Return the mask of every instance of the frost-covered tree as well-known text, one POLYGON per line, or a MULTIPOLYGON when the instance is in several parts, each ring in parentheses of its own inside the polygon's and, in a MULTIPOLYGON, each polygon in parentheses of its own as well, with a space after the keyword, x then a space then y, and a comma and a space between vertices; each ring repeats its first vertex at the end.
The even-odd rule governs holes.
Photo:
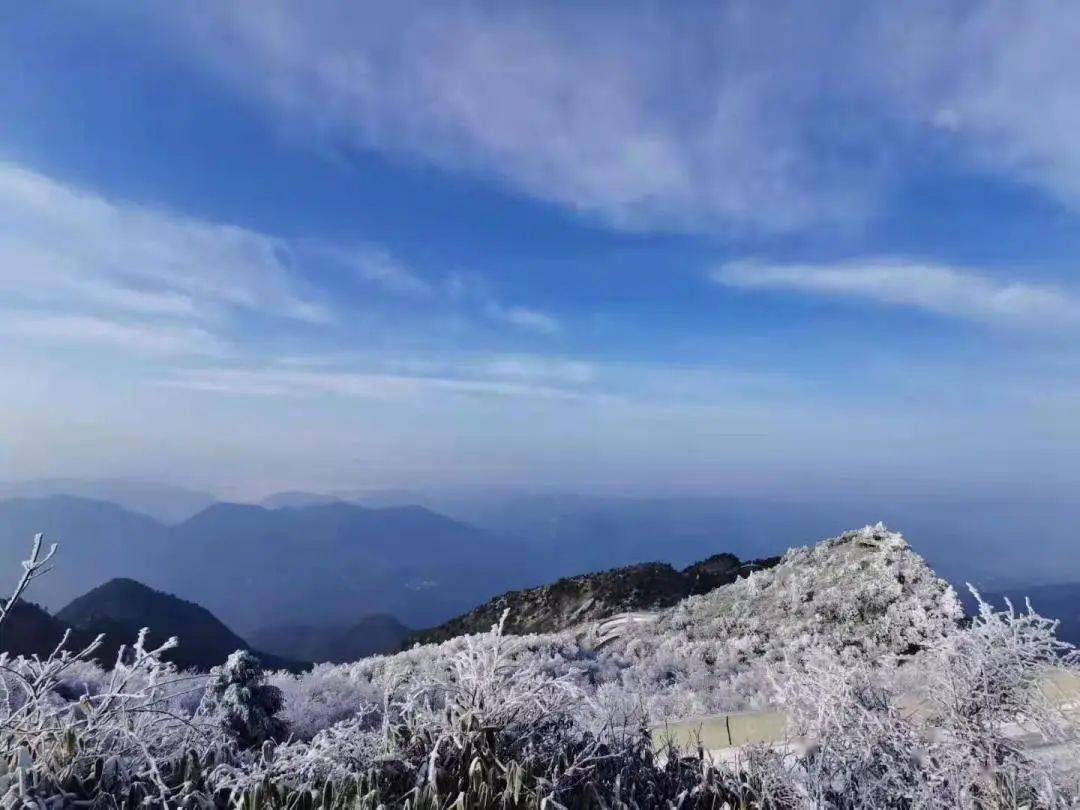
POLYGON ((266 675, 258 658, 246 650, 237 650, 229 656, 225 664, 213 670, 205 694, 203 710, 219 719, 224 730, 244 748, 257 746, 268 740, 275 740, 284 736, 286 729, 284 722, 276 716, 285 706, 280 688, 266 682, 266 675))

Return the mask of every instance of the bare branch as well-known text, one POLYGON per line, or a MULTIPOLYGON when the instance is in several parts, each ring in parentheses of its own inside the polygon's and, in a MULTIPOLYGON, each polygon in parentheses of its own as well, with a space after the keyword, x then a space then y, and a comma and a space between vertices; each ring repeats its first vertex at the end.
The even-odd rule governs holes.
POLYGON ((48 564, 56 553, 58 545, 53 543, 43 558, 41 554, 41 548, 44 537, 43 533, 37 533, 34 537, 30 557, 22 562, 23 573, 17 583, 11 596, 0 607, 0 627, 8 616, 13 607, 33 580, 49 572, 52 568, 48 564))

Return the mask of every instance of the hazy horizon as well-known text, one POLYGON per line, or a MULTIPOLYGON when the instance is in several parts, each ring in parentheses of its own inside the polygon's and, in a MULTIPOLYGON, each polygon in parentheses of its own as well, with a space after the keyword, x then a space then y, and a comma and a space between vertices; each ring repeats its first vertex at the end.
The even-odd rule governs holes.
MULTIPOLYGON (((180 526, 218 503, 250 504, 272 509, 325 505, 324 497, 373 509, 418 506, 495 536, 508 556, 503 585, 492 585, 494 594, 513 584, 522 560, 534 558, 526 583, 538 584, 548 578, 656 560, 683 566, 723 551, 747 558, 770 556, 879 521, 904 534, 915 550, 963 593, 968 582, 990 590, 1077 582, 1080 559, 1074 528, 1080 521, 1080 503, 1053 493, 974 492, 946 489, 898 490, 893 486, 836 491, 810 490, 791 495, 646 491, 561 490, 514 486, 374 489, 328 491, 288 490, 235 498, 226 493, 178 488, 158 481, 69 479, 0 482, 0 508, 11 499, 29 499, 40 522, 17 521, 23 533, 7 531, 11 558, 22 552, 26 533, 44 529, 62 545, 99 542, 100 518, 71 519, 66 506, 37 500, 58 494, 101 501, 150 518, 164 527, 180 526)), ((229 543, 232 529, 222 525, 208 539, 229 543)), ((103 581, 120 574, 106 565, 97 575, 103 581)), ((195 583, 175 582, 180 594, 195 583)), ((114 519, 106 516, 106 536, 114 519)), ((388 545, 387 558, 397 556, 388 545)))

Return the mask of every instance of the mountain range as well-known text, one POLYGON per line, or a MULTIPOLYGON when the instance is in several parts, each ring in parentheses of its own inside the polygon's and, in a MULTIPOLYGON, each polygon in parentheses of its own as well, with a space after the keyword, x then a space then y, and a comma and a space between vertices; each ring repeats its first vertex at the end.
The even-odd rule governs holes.
POLYGON ((0 570, 15 570, 36 531, 61 544, 54 573, 36 583, 35 599, 55 608, 107 580, 119 577, 133 579, 163 591, 180 593, 205 607, 244 634, 268 625, 305 624, 347 626, 368 613, 391 613, 412 626, 429 626, 469 608, 511 584, 533 584, 520 563, 523 556, 494 535, 418 507, 368 508, 342 502, 296 508, 271 508, 218 502, 179 524, 167 525, 110 503, 60 495, 43 498, 18 498, 0 502, 0 570))
MULTIPOLYGON (((447 621, 482 630, 498 618, 494 594, 509 594, 591 572, 659 558, 671 569, 657 574, 656 581, 675 580, 681 566, 719 547, 744 557, 758 557, 806 536, 830 534, 829 526, 857 521, 835 516, 855 507, 802 504, 791 506, 717 498, 624 499, 559 496, 426 497, 427 504, 446 508, 454 519, 420 506, 387 506, 408 493, 279 493, 260 504, 205 503, 209 496, 190 491, 121 482, 72 483, 57 481, 22 485, 23 493, 66 488, 119 493, 126 504, 176 515, 203 503, 196 513, 172 523, 112 502, 61 494, 0 500, 0 573, 16 570, 35 531, 62 545, 54 572, 37 583, 33 598, 54 610, 110 579, 128 578, 199 603, 240 634, 273 653, 333 661, 394 648, 410 627, 437 634, 447 621)), ((1047 581, 1012 564, 1018 552, 1003 539, 1031 515, 1026 511, 1003 515, 988 503, 965 510, 956 541, 941 539, 947 499, 904 517, 923 539, 927 555, 964 593, 963 581, 976 581, 987 594, 1031 595, 1038 610, 1063 620, 1061 635, 1079 640, 1077 586, 1032 584, 1047 581), (987 540, 979 554, 971 552, 966 536, 987 540)), ((1061 539, 1048 531, 1039 534, 1041 544, 1055 546, 1061 539)), ((1055 573, 1058 579, 1069 578, 1067 561, 1055 573)))
POLYGON ((151 481, 124 479, 107 479, 52 478, 0 483, 0 499, 25 498, 48 498, 57 494, 113 503, 130 512, 134 512, 167 524, 178 523, 196 514, 219 499, 211 493, 170 484, 151 481))

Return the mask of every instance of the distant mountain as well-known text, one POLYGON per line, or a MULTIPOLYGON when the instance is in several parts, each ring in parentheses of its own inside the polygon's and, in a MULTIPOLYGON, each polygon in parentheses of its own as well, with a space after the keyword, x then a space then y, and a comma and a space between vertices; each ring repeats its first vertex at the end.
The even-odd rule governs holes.
POLYGON ((534 572, 541 582, 581 572, 635 564, 641 560, 660 559, 682 568, 719 547, 745 558, 761 557, 792 543, 806 542, 877 515, 873 511, 824 507, 816 502, 787 503, 731 497, 628 497, 509 492, 416 494, 414 500, 440 513, 512 539, 516 544, 543 553, 534 572))
POLYGON ((65 479, 46 479, 0 484, 0 498, 45 498, 53 496, 67 496, 114 503, 128 511, 140 513, 166 524, 177 523, 190 517, 215 502, 217 498, 209 493, 161 483, 119 479, 65 479))
MULTIPOLYGON (((155 646, 176 635, 180 642, 179 646, 164 656, 181 667, 206 670, 225 661, 228 656, 237 649, 251 649, 250 645, 232 631, 209 611, 199 605, 153 589, 134 580, 121 578, 109 581, 73 601, 57 614, 55 619, 87 635, 104 633, 111 643, 129 643, 136 638, 141 628, 149 628, 148 641, 155 646)), ((279 656, 253 651, 270 668, 301 669, 304 664, 279 656)))
POLYGON ((779 556, 742 563, 734 554, 720 553, 680 571, 668 564, 656 562, 639 564, 565 578, 549 585, 506 593, 463 615, 430 629, 417 632, 409 638, 409 642, 429 643, 443 641, 457 636, 488 631, 508 611, 505 632, 516 634, 557 632, 587 622, 601 620, 619 613, 634 611, 649 611, 672 606, 688 596, 706 593, 718 587, 732 583, 741 575, 775 566, 780 560, 779 556))
MULTIPOLYGON (((512 539, 515 543, 546 552, 536 571, 538 581, 650 559, 664 559, 678 568, 720 547, 746 558, 769 555, 774 549, 807 543, 847 526, 882 520, 889 525, 902 525, 917 542, 917 549, 940 575, 953 582, 977 582, 994 591, 1027 583, 1069 581, 1062 572, 1080 571, 1080 547, 1071 528, 1080 522, 1080 500, 1059 495, 934 487, 925 492, 881 480, 849 492, 814 494, 812 488, 793 496, 676 495, 618 496, 494 489, 380 494, 383 504, 393 498, 421 504, 440 513, 512 539), (1038 537, 1039 554, 1033 554, 1017 537, 1038 537)), ((374 497, 355 492, 355 499, 373 505, 374 497)))
POLYGON ((48 541, 61 543, 54 572, 36 582, 30 596, 53 610, 104 581, 118 577, 130 578, 166 592, 181 593, 204 606, 242 634, 267 625, 349 626, 358 616, 389 612, 413 627, 435 624, 509 587, 534 584, 536 574, 527 551, 492 534, 418 507, 371 509, 342 502, 274 509, 251 505, 219 503, 172 527, 112 504, 67 496, 0 501, 0 583, 24 558, 34 533, 44 531, 48 541))
POLYGON ((286 491, 273 494, 261 500, 259 505, 267 509, 292 508, 298 508, 339 503, 345 500, 334 496, 302 491, 286 491))
POLYGON ((76 596, 115 576, 154 582, 163 566, 169 542, 168 528, 148 517, 128 511, 114 504, 69 496, 52 496, 44 498, 17 498, 0 502, 0 583, 13 578, 21 560, 25 559, 33 534, 44 531, 47 542, 58 542, 61 547, 51 574, 35 581, 29 597, 54 611, 76 596))
POLYGON ((371 655, 398 652, 411 631, 394 617, 386 614, 376 614, 364 617, 348 627, 333 627, 302 625, 289 625, 264 628, 252 635, 252 642, 260 648, 281 655, 319 663, 323 662, 344 663, 354 661, 371 655))
POLYGON ((482 600, 520 574, 521 550, 510 549, 495 536, 419 507, 370 509, 339 502, 300 508, 267 509, 253 505, 217 504, 169 531, 169 559, 161 572, 163 588, 189 594, 241 631, 272 625, 348 625, 359 614, 390 613, 415 626, 437 622, 482 600))

